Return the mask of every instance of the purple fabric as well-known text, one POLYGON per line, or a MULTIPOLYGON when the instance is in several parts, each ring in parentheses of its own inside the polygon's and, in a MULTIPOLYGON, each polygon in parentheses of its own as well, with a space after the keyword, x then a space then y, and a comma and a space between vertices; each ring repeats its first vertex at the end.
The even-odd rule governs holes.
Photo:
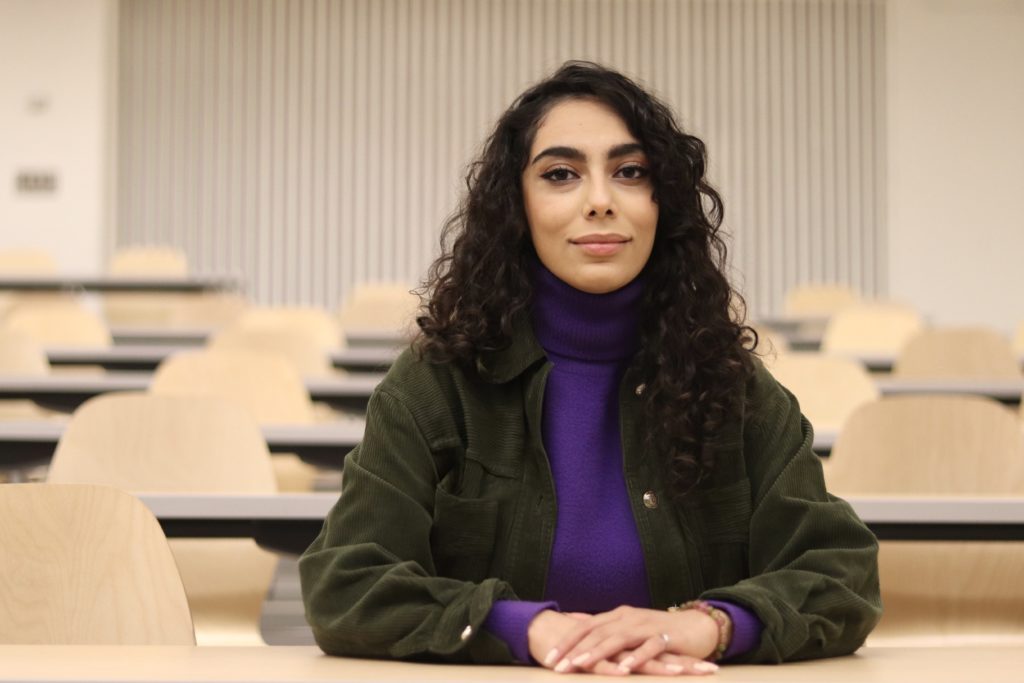
POLYGON ((708 601, 708 603, 727 613, 732 621, 733 628, 731 640, 721 659, 725 660, 748 651, 756 647, 760 641, 763 625, 757 616, 751 611, 737 604, 721 601, 708 601))
MULTIPOLYGON (((554 480, 558 509, 553 547, 548 569, 545 596, 567 611, 599 613, 624 605, 650 607, 646 565, 624 479, 618 406, 618 388, 627 365, 639 344, 639 314, 644 282, 638 278, 616 292, 598 295, 585 293, 566 284, 538 263, 534 279, 533 325, 536 336, 553 366, 547 380, 543 409, 542 437, 554 480)), ((497 601, 490 612, 484 628, 507 643, 517 660, 531 662, 526 631, 533 617, 552 603, 497 601)), ((742 632, 760 634, 760 622, 747 611, 738 608, 754 619, 756 628, 744 624, 742 632)), ((738 654, 749 647, 742 649, 730 647, 730 654, 738 654)))

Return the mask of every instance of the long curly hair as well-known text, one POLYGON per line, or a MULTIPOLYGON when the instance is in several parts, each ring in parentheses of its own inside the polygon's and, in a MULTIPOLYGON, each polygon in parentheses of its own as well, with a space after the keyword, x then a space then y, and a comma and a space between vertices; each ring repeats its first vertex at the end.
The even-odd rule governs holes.
POLYGON ((619 115, 647 155, 658 219, 652 253, 644 268, 645 290, 641 306, 641 346, 633 362, 645 386, 642 396, 647 451, 664 457, 675 496, 683 497, 714 468, 714 450, 709 443, 719 428, 742 410, 740 385, 754 372, 750 354, 757 343, 756 333, 744 324, 745 306, 724 275, 728 250, 719 232, 723 216, 722 198, 705 179, 706 155, 703 141, 680 130, 670 108, 624 75, 593 63, 572 61, 520 95, 504 113, 465 177, 466 193, 456 212, 446 221, 441 238, 441 256, 432 264, 422 291, 425 302, 414 347, 432 362, 454 362, 472 371, 483 354, 507 347, 517 318, 529 314, 532 293, 531 262, 536 257, 525 212, 521 179, 535 135, 549 109, 565 99, 580 98, 601 102, 619 115))

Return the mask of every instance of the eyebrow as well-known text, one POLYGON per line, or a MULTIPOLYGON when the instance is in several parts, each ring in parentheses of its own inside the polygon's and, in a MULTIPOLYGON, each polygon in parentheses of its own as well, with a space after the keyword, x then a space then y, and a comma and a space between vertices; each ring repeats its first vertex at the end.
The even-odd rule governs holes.
MULTIPOLYGON (((565 146, 553 146, 542 151, 531 161, 531 165, 536 163, 544 157, 555 157, 568 159, 581 162, 586 161, 586 154, 577 148, 565 146)), ((611 159, 617 158, 638 152, 643 152, 643 148, 639 143, 631 142, 613 146, 608 153, 608 158, 611 159)))

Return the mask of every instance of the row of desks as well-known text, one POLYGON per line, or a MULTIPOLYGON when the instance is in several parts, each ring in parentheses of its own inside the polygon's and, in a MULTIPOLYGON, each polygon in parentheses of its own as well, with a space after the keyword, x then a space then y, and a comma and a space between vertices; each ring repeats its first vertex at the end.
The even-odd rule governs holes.
MULTIPOLYGON (((286 683, 414 683, 552 683, 566 680, 566 676, 539 667, 426 664, 330 657, 311 646, 237 647, 137 646, 0 645, 0 682, 21 681, 29 682, 78 681, 93 683, 112 681, 136 681, 140 683, 224 683, 242 681, 286 683)), ((775 665, 723 665, 712 679, 726 683, 819 683, 823 681, 838 683, 963 683, 968 680, 989 683, 1018 683, 1023 680, 1024 653, 1019 645, 961 647, 915 648, 864 647, 852 656, 775 665)), ((594 680, 591 676, 567 674, 582 681, 594 680)))
MULTIPOLYGON (((110 371, 105 373, 60 373, 42 376, 26 376, 0 375, 0 398, 17 398, 37 400, 44 402, 61 402, 74 405, 91 396, 114 391, 145 391, 152 380, 152 373, 143 371, 110 371)), ((879 376, 874 379, 882 395, 929 394, 970 394, 990 397, 1008 403, 1019 403, 1024 392, 1024 376, 1018 379, 988 380, 966 379, 910 379, 891 376, 879 376)), ((378 372, 366 372, 306 378, 305 383, 314 400, 364 406, 371 393, 384 376, 378 372)))

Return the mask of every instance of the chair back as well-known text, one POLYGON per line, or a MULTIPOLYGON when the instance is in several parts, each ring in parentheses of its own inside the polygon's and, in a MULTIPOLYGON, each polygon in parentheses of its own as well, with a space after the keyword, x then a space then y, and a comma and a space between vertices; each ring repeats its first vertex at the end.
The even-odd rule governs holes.
POLYGON ((112 339, 106 324, 99 316, 84 307, 70 303, 53 303, 36 305, 21 304, 8 311, 3 321, 3 328, 23 334, 43 346, 94 347, 106 347, 111 345, 112 339))
POLYGON ((402 334, 411 332, 420 303, 419 297, 411 291, 412 287, 406 283, 396 283, 376 282, 357 285, 339 309, 339 318, 345 331, 394 331, 402 334))
POLYGON ((848 286, 837 284, 826 284, 806 283, 791 288, 786 294, 784 302, 784 313, 788 316, 818 316, 827 317, 844 308, 859 303, 861 299, 858 293, 848 286))
POLYGON ((790 353, 779 355, 770 368, 773 376, 796 396, 802 412, 816 428, 838 430, 859 406, 879 399, 879 392, 869 374, 860 363, 852 360, 815 353, 790 353))
MULTIPOLYGON (((189 493, 275 493, 276 485, 269 452, 256 421, 246 410, 224 399, 126 393, 101 395, 88 401, 76 410, 57 447, 49 473, 49 481, 100 483, 135 491, 189 493)), ((200 645, 263 645, 260 628, 261 609, 277 564, 276 556, 257 547, 251 539, 173 539, 170 543, 194 618, 196 638, 200 645)))
POLYGON ((216 333, 209 341, 208 348, 216 350, 231 350, 236 349, 275 353, 285 356, 302 377, 314 377, 335 374, 329 355, 320 343, 300 330, 284 327, 262 327, 233 324, 216 333))
POLYGON ((144 277, 148 276, 161 277, 184 277, 188 275, 187 255, 181 250, 172 247, 160 246, 136 246, 118 248, 112 256, 108 269, 110 275, 119 276, 144 277))
POLYGON ((303 335, 326 351, 343 348, 344 340, 338 323, 326 310, 310 307, 254 307, 246 310, 232 322, 236 328, 248 330, 289 330, 293 333, 303 335))
POLYGON ((30 248, 6 248, 0 250, 0 275, 52 275, 58 273, 58 264, 53 254, 46 250, 30 248))
POLYGON ((159 523, 141 502, 127 493, 101 485, 7 484, 0 486, 0 606, 0 644, 195 645, 191 615, 175 562, 159 523))
POLYGON ((996 331, 983 328, 933 328, 922 330, 912 337, 903 348, 893 365, 893 374, 900 377, 917 378, 1018 378, 1022 376, 1021 367, 1009 341, 996 331))
POLYGON ((311 424, 316 420, 311 398, 298 372, 285 356, 268 352, 237 349, 205 349, 179 353, 167 358, 157 367, 150 385, 150 392, 165 395, 222 397, 245 407, 256 419, 259 424, 311 424))
POLYGON ((870 354, 875 353, 897 355, 909 339, 923 327, 923 321, 919 313, 904 305, 889 303, 862 303, 845 308, 832 315, 824 331, 821 348, 824 352, 838 354, 870 354))

